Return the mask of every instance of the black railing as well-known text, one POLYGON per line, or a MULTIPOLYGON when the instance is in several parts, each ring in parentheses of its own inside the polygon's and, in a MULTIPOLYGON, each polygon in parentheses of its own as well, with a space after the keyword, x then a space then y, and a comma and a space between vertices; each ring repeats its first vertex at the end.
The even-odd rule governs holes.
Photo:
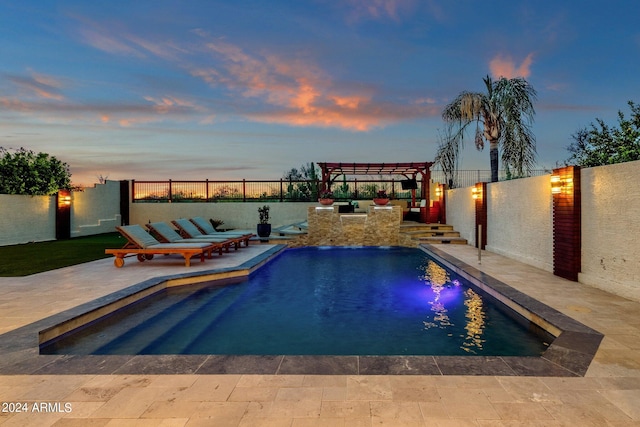
MULTIPOLYGON (((207 180, 203 181, 132 181, 132 201, 137 202, 165 203, 180 202, 244 202, 248 201, 281 202, 290 201, 294 202, 317 201, 321 184, 318 180, 307 180, 291 181, 282 179, 277 181, 258 180, 218 181, 207 180)), ((361 200, 372 199, 379 190, 385 190, 390 197, 397 199, 411 199, 411 190, 402 190, 401 179, 384 180, 380 179, 345 179, 334 181, 331 186, 335 200, 361 200)), ((490 170, 465 170, 458 173, 453 187, 465 187, 473 185, 477 182, 485 182, 490 180, 490 170)), ((431 179, 436 182, 446 183, 443 171, 431 171, 431 179)), ((542 175, 550 172, 541 170, 535 171, 532 175, 542 175)), ((501 181, 508 178, 505 173, 501 172, 501 181)), ((422 181, 417 181, 420 189, 422 181)))
MULTIPOLYGON (((451 188, 459 188, 472 186, 476 183, 481 182, 491 182, 491 170, 461 170, 457 171, 452 183, 448 182, 443 172, 439 170, 431 170, 431 179, 436 182, 446 184, 451 188)), ((513 179, 522 178, 514 175, 506 170, 499 170, 499 181, 505 181, 513 179)), ((548 174, 551 174, 551 170, 533 170, 529 176, 540 176, 548 174)))
MULTIPOLYGON (((208 202, 261 201, 281 202, 288 201, 296 202, 313 201, 318 199, 321 186, 320 180, 303 180, 291 181, 282 179, 278 181, 251 181, 247 180, 235 181, 136 181, 132 181, 132 201, 137 202, 156 202, 160 203, 183 202, 208 202)), ((334 182, 331 189, 335 200, 345 200, 372 199, 379 190, 385 190, 391 198, 404 199, 411 199, 411 190, 402 190, 400 180, 353 180, 334 182)))

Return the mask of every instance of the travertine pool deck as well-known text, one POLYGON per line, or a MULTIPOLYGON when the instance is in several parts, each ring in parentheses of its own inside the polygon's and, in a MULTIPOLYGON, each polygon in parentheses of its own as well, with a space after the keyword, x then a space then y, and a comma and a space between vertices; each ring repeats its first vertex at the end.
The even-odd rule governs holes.
MULTIPOLYGON (((623 426, 640 424, 640 304, 585 286, 558 278, 551 274, 485 251, 481 265, 477 265, 475 248, 467 246, 437 246, 442 250, 606 335, 584 377, 489 375, 392 375, 281 375, 191 373, 172 375, 171 370, 186 372, 171 356, 146 356, 134 362, 127 356, 89 356, 81 363, 68 356, 51 356, 53 363, 33 364, 38 348, 13 352, 10 348, 24 348, 26 343, 14 341, 20 331, 59 313, 159 276, 189 273, 214 268, 231 268, 244 263, 273 247, 269 245, 255 245, 185 269, 179 259, 159 258, 144 264, 129 259, 123 269, 116 269, 109 259, 22 278, 0 278, 0 380, 1 402, 27 402, 27 412, 0 412, 0 425, 70 425, 117 425, 324 426, 364 426, 381 425, 424 426, 472 425, 481 426, 531 425, 548 426, 583 425, 623 426), (50 403, 48 412, 34 411, 33 403, 50 403), (71 410, 65 411, 65 402, 71 410)), ((215 372, 216 361, 210 360, 211 372, 215 372)), ((198 367, 207 367, 206 355, 198 367)))

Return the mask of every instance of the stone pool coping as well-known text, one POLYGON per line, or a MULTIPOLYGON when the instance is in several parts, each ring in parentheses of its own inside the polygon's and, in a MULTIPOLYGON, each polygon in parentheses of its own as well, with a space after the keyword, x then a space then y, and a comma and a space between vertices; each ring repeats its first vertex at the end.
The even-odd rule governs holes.
POLYGON ((524 308, 524 313, 533 313, 528 318, 558 336, 541 357, 455 356, 327 356, 177 355, 39 355, 39 334, 60 333, 58 325, 76 321, 108 304, 127 303, 132 294, 154 291, 162 287, 244 276, 248 275, 286 249, 286 245, 278 245, 236 267, 158 277, 145 281, 1 335, 0 344, 0 375, 125 374, 192 374, 353 375, 478 375, 505 376, 554 376, 561 377, 584 376, 602 339, 603 335, 463 262, 430 245, 421 245, 422 249, 477 286, 481 283, 485 292, 503 296, 497 298, 511 306, 524 308))

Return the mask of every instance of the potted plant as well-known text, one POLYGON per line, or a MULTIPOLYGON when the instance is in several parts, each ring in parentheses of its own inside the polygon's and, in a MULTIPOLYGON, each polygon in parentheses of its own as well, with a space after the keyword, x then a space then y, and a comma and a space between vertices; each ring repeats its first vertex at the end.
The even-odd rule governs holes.
POLYGON ((225 223, 224 222, 223 220, 215 219, 211 218, 209 221, 213 227, 216 231, 222 231, 217 228, 225 223))
POLYGON ((264 207, 258 208, 259 216, 259 224, 257 224, 257 233, 259 237, 264 238, 268 237, 271 233, 271 225, 269 222, 269 209, 271 208, 267 205, 262 206, 264 207))
POLYGON ((376 205, 383 206, 388 204, 389 200, 389 198, 386 192, 386 190, 382 189, 384 190, 379 190, 373 200, 376 205))
POLYGON ((320 204, 329 206, 333 204, 334 202, 334 196, 332 191, 328 190, 325 190, 321 192, 318 200, 320 204))

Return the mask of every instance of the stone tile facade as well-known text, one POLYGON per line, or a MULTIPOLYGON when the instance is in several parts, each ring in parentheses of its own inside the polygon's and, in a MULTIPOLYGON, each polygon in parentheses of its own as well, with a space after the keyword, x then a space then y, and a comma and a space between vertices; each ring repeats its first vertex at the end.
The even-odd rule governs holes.
POLYGON ((314 206, 308 208, 308 235, 300 238, 292 245, 299 246, 355 246, 416 246, 406 235, 400 235, 400 225, 402 221, 402 208, 398 206, 372 206, 368 207, 367 213, 339 213, 337 207, 314 206))

